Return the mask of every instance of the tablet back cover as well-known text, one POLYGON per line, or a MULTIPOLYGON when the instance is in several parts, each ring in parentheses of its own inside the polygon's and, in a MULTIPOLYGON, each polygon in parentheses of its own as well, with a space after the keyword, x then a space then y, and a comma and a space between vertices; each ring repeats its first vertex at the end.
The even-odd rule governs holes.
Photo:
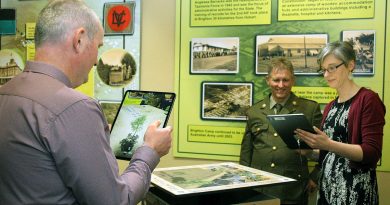
POLYGON ((311 147, 307 145, 304 141, 300 140, 298 142, 298 138, 295 135, 294 130, 299 129, 297 128, 307 131, 314 133, 316 133, 315 132, 312 126, 307 119, 304 114, 300 113, 296 113, 298 114, 286 114, 272 115, 268 115, 267 117, 271 124, 282 139, 287 145, 289 148, 294 149, 312 149, 311 147))

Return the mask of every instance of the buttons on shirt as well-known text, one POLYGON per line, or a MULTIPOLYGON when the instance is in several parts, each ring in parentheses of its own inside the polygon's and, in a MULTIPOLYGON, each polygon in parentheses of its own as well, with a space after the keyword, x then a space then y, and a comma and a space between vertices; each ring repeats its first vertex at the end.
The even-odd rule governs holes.
POLYGON ((274 133, 273 136, 276 137, 279 135, 276 133, 274 133))
POLYGON ((273 150, 275 151, 277 148, 276 146, 273 146, 272 149, 273 150))
POLYGON ((271 165, 271 168, 274 168, 276 166, 275 163, 271 163, 270 167, 271 165))

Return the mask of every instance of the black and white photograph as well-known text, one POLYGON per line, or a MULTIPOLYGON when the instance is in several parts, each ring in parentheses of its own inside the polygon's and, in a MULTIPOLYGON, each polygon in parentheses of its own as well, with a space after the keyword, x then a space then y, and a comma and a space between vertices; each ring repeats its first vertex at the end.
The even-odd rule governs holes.
POLYGON ((252 105, 253 99, 253 83, 245 83, 223 82, 202 82, 202 119, 223 120, 246 120, 246 110, 252 105))
POLYGON ((317 56, 322 48, 323 48, 328 41, 328 34, 303 34, 301 35, 258 35, 256 38, 256 74, 267 74, 267 65, 272 58, 279 57, 284 57, 291 61, 293 65, 294 69, 294 73, 300 75, 318 75, 318 71, 319 67, 317 63, 317 56))
POLYGON ((342 33, 343 37, 343 41, 348 41, 352 43, 356 54, 356 61, 355 68, 353 72, 354 75, 374 75, 375 49, 375 30, 355 30, 353 31, 343 31, 342 33))
POLYGON ((239 38, 235 37, 227 37, 225 38, 193 38, 191 42, 191 73, 206 73, 223 74, 230 73, 234 74, 239 72, 239 38))

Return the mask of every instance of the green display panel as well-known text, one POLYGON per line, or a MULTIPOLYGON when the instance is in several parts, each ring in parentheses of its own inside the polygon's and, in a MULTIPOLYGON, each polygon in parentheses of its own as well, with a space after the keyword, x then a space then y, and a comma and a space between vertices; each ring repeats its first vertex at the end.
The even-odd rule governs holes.
MULTIPOLYGON (((319 0, 315 1, 309 0, 292 1, 278 0, 223 0, 215 1, 193 0, 176 0, 176 48, 175 87, 178 98, 175 115, 175 129, 174 156, 234 161, 239 159, 240 145, 245 126, 245 108, 255 103, 270 93, 265 80, 266 71, 265 66, 271 58, 283 56, 291 60, 294 66, 297 78, 293 91, 298 95, 315 100, 321 104, 322 108, 337 95, 317 72, 316 55, 326 43, 338 40, 352 41, 358 52, 357 66, 354 73, 354 79, 359 85, 370 88, 378 93, 387 105, 385 94, 386 75, 385 68, 389 60, 384 54, 390 52, 386 45, 388 25, 386 25, 387 1, 359 0, 319 0), (239 83, 250 84, 248 88, 238 87, 239 83), (211 84, 216 86, 204 86, 211 84)), ((386 153, 390 143, 384 138, 383 156, 378 170, 390 170, 390 164, 386 164, 386 153)), ((389 131, 388 125, 385 126, 385 136, 389 131)))

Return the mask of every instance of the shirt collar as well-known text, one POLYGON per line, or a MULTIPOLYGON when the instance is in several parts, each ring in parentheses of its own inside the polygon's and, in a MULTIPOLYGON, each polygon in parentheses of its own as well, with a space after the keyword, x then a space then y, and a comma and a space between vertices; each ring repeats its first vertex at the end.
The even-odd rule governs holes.
POLYGON ((72 88, 71 83, 67 76, 60 70, 56 67, 52 65, 41 62, 31 61, 27 61, 26 66, 24 70, 24 72, 28 72, 39 73, 50 76, 60 81, 67 86, 67 87, 72 88))
MULTIPOLYGON (((270 96, 270 109, 272 109, 277 103, 273 98, 271 94, 270 96)), ((286 97, 284 101, 278 104, 282 104, 280 105, 284 106, 289 98, 290 98, 291 94, 291 92, 288 97, 286 97)))

